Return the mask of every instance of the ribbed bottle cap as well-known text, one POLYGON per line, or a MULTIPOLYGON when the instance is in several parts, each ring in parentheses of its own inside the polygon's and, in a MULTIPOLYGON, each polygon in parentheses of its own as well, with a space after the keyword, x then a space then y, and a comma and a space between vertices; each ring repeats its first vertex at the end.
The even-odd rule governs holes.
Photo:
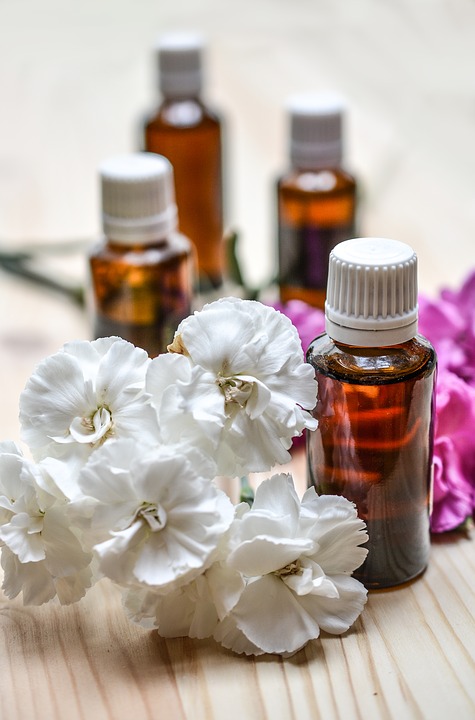
POLYGON ((135 241, 144 243, 156 241, 164 238, 177 227, 177 208, 175 203, 173 169, 169 161, 164 157, 151 153, 136 153, 109 158, 100 167, 102 194, 103 225, 105 236, 116 241, 127 243, 135 241))
POLYGON ((172 97, 176 98, 183 97, 196 97, 200 95, 202 87, 202 57, 204 46, 204 40, 199 34, 191 33, 170 33, 161 37, 157 44, 160 89, 163 96, 167 98, 172 97))
POLYGON ((292 96, 287 102, 287 106, 290 117, 290 159, 293 166, 304 169, 317 169, 321 167, 337 167, 341 164, 342 156, 342 125, 345 106, 343 100, 338 95, 331 93, 314 95, 308 94, 292 96))
POLYGON ((365 347, 375 347, 399 344, 411 339, 417 334, 418 325, 417 284, 417 257, 412 247, 398 241, 382 238, 357 238, 340 243, 330 253, 327 295, 325 309, 327 333, 333 340, 347 344, 365 347))

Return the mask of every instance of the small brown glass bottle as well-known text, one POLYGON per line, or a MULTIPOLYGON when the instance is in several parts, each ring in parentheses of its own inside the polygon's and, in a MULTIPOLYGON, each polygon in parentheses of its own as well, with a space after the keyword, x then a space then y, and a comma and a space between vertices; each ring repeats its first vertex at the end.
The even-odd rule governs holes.
POLYGON ((139 153, 110 158, 101 167, 103 223, 105 238, 91 253, 89 258, 92 292, 93 333, 95 338, 117 335, 144 349, 153 357, 166 350, 180 321, 190 314, 192 297, 192 248, 188 238, 176 232, 177 214, 173 186, 173 169, 167 159, 150 153, 139 153))
POLYGON ((366 522, 369 536, 367 560, 354 574, 371 590, 402 584, 418 575, 427 567, 430 545, 429 524, 436 362, 435 352, 430 343, 417 333, 417 258, 410 246, 392 240, 362 238, 341 243, 331 252, 326 307, 326 333, 316 338, 308 348, 307 359, 315 368, 318 391, 314 416, 318 421, 317 430, 307 434, 309 485, 314 485, 318 493, 342 495, 356 504, 359 516, 366 522))
POLYGON ((329 255, 334 245, 355 236, 356 182, 353 176, 341 168, 343 104, 336 95, 305 95, 292 98, 288 105, 290 116, 290 155, 291 169, 279 179, 277 184, 279 269, 278 279, 281 302, 298 299, 323 309, 325 300, 329 255))
POLYGON ((174 169, 177 204, 180 209, 179 225, 181 231, 193 241, 197 251, 198 278, 200 289, 204 291, 219 288, 223 281, 224 263, 223 218, 222 158, 221 145, 222 141, 221 122, 219 116, 205 105, 201 98, 203 41, 199 36, 184 34, 172 34, 163 37, 158 46, 159 77, 162 101, 156 112, 146 123, 144 129, 144 144, 145 150, 163 155, 169 159, 174 169))

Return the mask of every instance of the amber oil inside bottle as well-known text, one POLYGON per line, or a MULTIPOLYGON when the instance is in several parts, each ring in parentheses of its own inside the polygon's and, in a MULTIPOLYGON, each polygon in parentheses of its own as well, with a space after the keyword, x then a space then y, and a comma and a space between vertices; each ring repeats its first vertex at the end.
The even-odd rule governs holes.
POLYGON ((172 243, 167 239, 144 245, 137 243, 128 245, 110 240, 105 240, 92 251, 89 258, 92 289, 91 299, 94 322, 93 332, 95 338, 117 335, 144 349, 153 357, 166 350, 167 345, 172 341, 178 323, 190 314, 192 293, 192 255, 188 239, 175 232, 172 243))
POLYGON ((277 185, 278 211, 279 287, 281 301, 285 303, 292 299, 299 299, 313 306, 324 309, 328 270, 328 260, 330 252, 338 243, 355 236, 356 182, 353 176, 339 168, 316 170, 304 170, 294 169, 279 179, 277 185))
POLYGON ((179 208, 179 228, 195 245, 197 252, 197 265, 199 281, 201 290, 217 288, 222 284, 224 269, 222 167, 221 140, 221 122, 218 116, 210 110, 197 98, 172 98, 164 100, 156 114, 145 123, 144 133, 146 150, 163 155, 169 159, 174 168, 176 200, 179 208))
POLYGON ((419 575, 427 566, 430 546, 429 523, 431 467, 436 356, 432 346, 420 336, 399 345, 384 348, 356 347, 334 342, 325 334, 318 337, 309 347, 307 359, 315 369, 318 391, 314 416, 318 421, 318 428, 307 436, 309 485, 313 485, 318 493, 342 495, 356 504, 359 516, 366 522, 369 536, 367 559, 354 575, 370 589, 385 588, 401 584, 419 575))

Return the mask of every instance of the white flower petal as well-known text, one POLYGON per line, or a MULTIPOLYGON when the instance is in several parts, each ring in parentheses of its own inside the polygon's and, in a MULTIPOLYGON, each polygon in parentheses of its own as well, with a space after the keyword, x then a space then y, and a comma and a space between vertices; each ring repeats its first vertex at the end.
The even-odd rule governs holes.
POLYGON ((90 411, 89 399, 85 392, 84 381, 78 361, 72 357, 60 352, 46 359, 38 366, 34 375, 32 375, 20 397, 20 420, 22 427, 22 438, 32 450, 41 450, 49 445, 49 438, 55 436, 66 438, 69 433, 69 425, 75 417, 87 415, 90 411))
POLYGON ((242 475, 248 472, 268 470, 277 463, 289 462, 292 438, 302 433, 305 428, 315 428, 316 421, 305 408, 312 409, 315 404, 316 386, 313 368, 305 363, 299 338, 296 330, 287 318, 273 309, 252 301, 245 301, 234 298, 225 298, 208 305, 181 323, 177 331, 195 374, 198 369, 210 378, 201 384, 187 380, 178 382, 179 392, 185 401, 180 408, 185 412, 192 413, 194 420, 198 423, 208 419, 222 430, 215 453, 218 475, 242 475), (220 393, 221 410, 209 399, 220 393), (223 416, 227 420, 221 424, 223 416))
POLYGON ((157 624, 160 635, 164 637, 172 637, 187 636, 193 638, 204 639, 212 635, 218 623, 218 615, 209 588, 207 579, 205 575, 200 575, 196 580, 177 591, 168 594, 160 598, 157 609, 157 624))
POLYGON ((252 384, 252 390, 249 398, 246 403, 246 412, 251 420, 253 420, 262 415, 269 405, 272 395, 268 387, 262 382, 253 376, 243 375, 236 375, 235 378, 245 383, 252 384))
POLYGON ((234 468, 222 467, 218 464, 218 474, 244 475, 250 472, 259 472, 270 469, 276 464, 284 464, 290 461, 291 457, 282 443, 280 437, 280 428, 276 429, 275 424, 270 416, 266 413, 253 421, 245 413, 241 413, 227 425, 221 442, 229 447, 230 456, 235 456, 234 468))
POLYGON ((67 458, 71 453, 76 454, 78 443, 85 458, 96 446, 112 437, 126 437, 157 433, 156 418, 145 390, 145 375, 150 361, 145 352, 118 338, 110 338, 102 341, 68 343, 58 352, 41 362, 29 380, 20 398, 20 418, 23 437, 37 460, 48 456, 67 458))
POLYGON ((117 441, 97 450, 80 477, 81 488, 97 501, 97 506, 92 507, 91 529, 95 532, 101 527, 105 536, 114 536, 96 545, 95 550, 100 555, 100 571, 120 583, 132 585, 139 583, 164 591, 190 581, 210 565, 221 539, 233 520, 234 510, 232 503, 210 480, 199 477, 185 453, 175 454, 174 448, 162 447, 142 454, 140 447, 129 441, 117 441))
POLYGON ((204 575, 208 584, 210 594, 218 616, 221 619, 225 617, 236 604, 240 597, 244 589, 245 585, 243 578, 240 573, 235 572, 232 568, 226 565, 225 561, 220 562, 216 562, 208 569, 204 575))
POLYGON ((226 419, 224 397, 217 384, 215 376, 211 373, 197 367, 192 369, 190 380, 186 383, 179 381, 177 383, 177 387, 180 393, 182 400, 179 408, 183 411, 192 414, 195 421, 199 422, 216 424, 219 428, 223 427, 226 419))
POLYGON ((114 534, 113 538, 98 544, 93 548, 99 557, 99 569, 105 576, 120 584, 126 585, 133 581, 134 578, 133 571, 136 560, 136 556, 134 552, 135 548, 139 547, 147 535, 147 528, 138 521, 130 527, 120 532, 114 534))
POLYGON ((300 601, 281 579, 273 575, 267 575, 247 585, 239 601, 232 611, 231 615, 238 628, 245 634, 249 641, 266 653, 294 653, 306 644, 310 640, 318 637, 320 632, 319 625, 303 606, 300 601))
POLYGON ((107 508, 132 504, 136 503, 137 495, 133 480, 128 468, 131 456, 137 456, 137 445, 132 439, 109 443, 96 451, 79 475, 78 483, 83 493, 97 499, 107 508))
POLYGON ((157 604, 161 596, 159 593, 152 589, 137 585, 123 588, 123 603, 128 619, 146 629, 149 630, 156 628, 156 620, 157 604))
POLYGON ((355 559, 366 552, 358 546, 367 539, 363 523, 357 518, 354 506, 343 498, 330 496, 319 498, 314 491, 307 491, 300 505, 290 476, 280 473, 258 486, 253 507, 243 513, 237 507, 236 518, 230 530, 228 564, 243 573, 248 582, 238 601, 217 629, 214 636, 224 644, 237 652, 255 653, 254 645, 261 651, 279 653, 285 655, 294 653, 310 639, 318 637, 321 628, 337 634, 346 631, 362 611, 366 598, 366 590, 359 582, 343 573, 350 572, 355 559))
POLYGON ((77 602, 84 596, 92 581, 92 573, 89 566, 81 571, 70 576, 56 578, 55 583, 56 593, 59 600, 62 605, 68 605, 77 602))
POLYGON ((354 578, 346 575, 338 575, 331 578, 338 592, 338 598, 309 595, 301 596, 299 600, 302 606, 306 611, 324 631, 333 634, 342 634, 348 630, 362 612, 367 600, 367 591, 361 583, 354 578))
POLYGON ((35 522, 36 518, 31 518, 27 513, 20 513, 12 517, 11 522, 0 527, 0 537, 9 548, 18 558, 21 563, 33 563, 45 559, 45 552, 40 532, 30 532, 30 528, 35 522))
POLYGON ((253 505, 253 512, 263 510, 267 513, 279 517, 288 517, 292 529, 291 532, 294 532, 298 525, 300 510, 300 502, 294 486, 292 476, 287 473, 279 473, 264 481, 257 488, 253 505))
POLYGON ((178 380, 186 384, 190 381, 192 367, 189 360, 184 356, 173 352, 168 354, 161 354, 152 360, 147 370, 146 379, 146 391, 151 394, 153 403, 158 409, 162 402, 163 395, 167 388, 174 385, 178 380))
POLYGON ((122 339, 112 343, 101 359, 98 367, 96 381, 96 394, 98 398, 102 399, 113 407, 117 405, 128 404, 134 395, 140 395, 144 388, 146 372, 151 361, 146 352, 122 339), (124 398, 126 392, 128 397, 124 398))
POLYGON ((79 362, 84 380, 92 385, 96 377, 98 358, 104 357, 112 345, 117 341, 126 342, 117 337, 107 337, 89 342, 82 340, 73 340, 65 343, 60 352, 64 352, 74 358, 79 362))
MULTIPOLYGON (((197 606, 196 598, 192 592, 191 594, 187 585, 158 598, 157 603, 155 617, 155 624, 161 636, 170 638, 177 637, 199 637, 196 635, 191 635, 191 629, 197 606)), ((211 635, 217 623, 217 616, 212 624, 213 628, 211 635)), ((207 637, 204 634, 200 637, 207 637)), ((213 609, 211 605, 211 613, 213 609)))
POLYGON ((232 615, 227 615, 218 625, 213 635, 214 639, 221 643, 222 646, 238 654, 242 654, 258 656, 266 652, 260 648, 249 640, 245 634, 237 627, 236 620, 232 615))
POLYGON ((321 565, 327 575, 332 575, 345 573, 349 574, 362 564, 369 550, 360 546, 368 540, 364 522, 358 517, 354 504, 340 496, 316 495, 314 488, 309 488, 302 498, 301 531, 305 536, 314 538, 318 544, 318 552, 314 559, 321 565))
POLYGON ((22 592, 24 605, 40 605, 52 599, 56 594, 54 583, 52 578, 42 562, 25 563, 21 563, 18 559, 8 548, 4 547, 2 550, 2 557, 1 561, 4 572, 4 578, 2 588, 7 596, 12 599, 22 592))
POLYGON ((71 576, 87 568, 91 562, 92 556, 84 551, 78 539, 69 526, 68 521, 63 507, 56 507, 47 511, 44 518, 42 534, 42 540, 46 556, 45 565, 50 573, 55 577, 71 576))
POLYGON ((41 461, 38 466, 39 472, 36 478, 37 483, 41 489, 56 497, 59 500, 76 500, 83 495, 78 484, 78 479, 79 473, 84 465, 85 459, 80 452, 78 455, 70 454, 66 462, 56 458, 47 457, 41 461))
POLYGON ((326 576, 318 565, 307 558, 303 558, 299 561, 301 562, 300 573, 291 574, 282 578, 288 587, 297 595, 301 596, 309 594, 317 595, 328 598, 339 598, 338 591, 332 579, 326 576))
POLYGON ((12 503, 23 494, 25 483, 21 477, 21 473, 24 461, 25 460, 19 447, 14 443, 1 443, 0 453, 0 495, 6 499, 2 502, 2 506, 6 508, 12 507, 12 503))
POLYGON ((185 444, 201 453, 203 457, 207 457, 211 475, 215 475, 217 471, 215 457, 225 419, 223 396, 214 382, 214 377, 199 368, 193 368, 186 357, 176 354, 160 355, 152 361, 147 374, 147 389, 152 395, 152 402, 156 410, 162 441, 169 445, 185 444))
POLYGON ((311 552, 314 548, 313 540, 306 539, 297 539, 259 536, 251 540, 242 542, 235 550, 230 553, 228 561, 231 567, 251 577, 259 575, 263 575, 277 571, 299 558, 302 553, 311 552))
POLYGON ((168 637, 174 637, 186 635, 193 638, 203 639, 211 636, 217 627, 219 619, 226 614, 225 608, 230 608, 235 605, 244 587, 241 576, 220 563, 214 563, 210 569, 197 577, 194 581, 175 591, 163 596, 158 600, 156 614, 158 630, 161 636, 168 637))
POLYGON ((193 362, 215 373, 219 372, 224 363, 236 372, 243 372, 247 367, 239 367, 242 361, 243 349, 254 337, 254 319, 246 312, 242 304, 225 299, 204 306, 203 310, 186 319, 179 325, 177 333, 182 335, 185 346, 193 362))

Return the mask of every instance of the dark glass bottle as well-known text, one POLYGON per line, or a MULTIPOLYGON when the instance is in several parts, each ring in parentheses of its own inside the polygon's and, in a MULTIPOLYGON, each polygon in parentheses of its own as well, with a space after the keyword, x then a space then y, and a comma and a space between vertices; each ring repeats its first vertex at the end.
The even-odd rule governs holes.
POLYGON ((178 34, 163 37, 158 47, 159 72, 162 101, 156 112, 146 121, 144 129, 144 144, 145 150, 163 155, 169 159, 174 169, 177 204, 180 209, 179 226, 181 231, 194 242, 197 252, 197 260, 200 288, 204 291, 222 286, 224 270, 222 160, 222 123, 220 117, 205 104, 201 97, 202 75, 201 69, 203 42, 198 36, 178 34))
POLYGON ((343 105, 338 98, 331 96, 299 96, 289 101, 290 121, 290 170, 278 179, 277 186, 278 240, 279 256, 279 290, 282 303, 296 298, 323 310, 325 300, 328 269, 328 259, 330 252, 335 245, 354 236, 357 198, 357 186, 355 178, 341 167, 343 105))
POLYGON ((333 251, 330 261, 329 294, 330 300, 327 304, 327 332, 314 340, 307 351, 307 359, 315 369, 318 391, 314 415, 318 422, 317 430, 307 435, 309 484, 314 485, 318 493, 342 495, 356 504, 359 516, 366 522, 369 536, 367 560, 354 574, 369 588, 377 589, 401 584, 419 575, 427 566, 430 547, 429 523, 436 364, 435 351, 429 342, 417 334, 417 308, 415 301, 416 259, 410 247, 393 241, 352 240, 354 252, 349 256, 344 243, 333 251), (359 273, 353 272, 358 256, 362 266, 359 273), (364 313, 357 312, 360 306, 367 306, 364 313), (344 336, 345 343, 335 337, 344 336))
POLYGON ((153 357, 166 350, 180 321, 190 314, 192 298, 192 251, 190 242, 186 237, 176 232, 176 208, 173 195, 173 177, 171 165, 165 158, 145 153, 109 159, 101 168, 105 237, 92 251, 89 258, 92 292, 93 330, 94 338, 117 335, 144 349, 153 357))

